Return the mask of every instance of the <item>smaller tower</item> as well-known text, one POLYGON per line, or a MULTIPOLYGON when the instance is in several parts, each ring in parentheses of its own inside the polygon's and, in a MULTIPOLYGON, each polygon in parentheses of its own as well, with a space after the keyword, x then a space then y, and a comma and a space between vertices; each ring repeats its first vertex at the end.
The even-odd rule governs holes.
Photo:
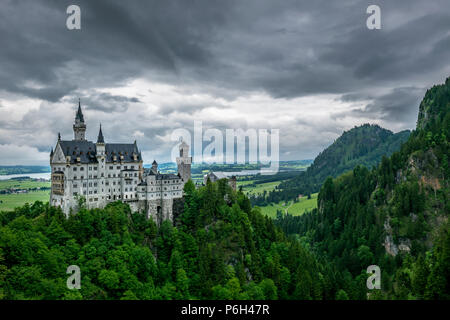
POLYGON ((176 160, 177 162, 178 172, 184 183, 186 183, 191 177, 191 171, 192 157, 189 156, 189 145, 184 141, 182 139, 179 147, 180 155, 176 160))
POLYGON ((159 173, 158 172, 158 165, 155 159, 152 164, 152 168, 151 171, 155 174, 159 173))
POLYGON ((104 137, 102 132, 101 123, 100 125, 97 142, 96 143, 96 153, 98 165, 98 172, 97 170, 99 184, 98 193, 99 205, 102 206, 106 205, 107 201, 107 194, 105 184, 106 180, 106 161, 105 142, 104 137))
POLYGON ((102 131, 101 125, 100 123, 100 128, 99 130, 98 137, 96 145, 97 151, 97 156, 104 156, 105 154, 105 144, 104 137, 102 131))
POLYGON ((86 140, 85 139, 86 126, 84 121, 84 117, 82 113, 80 100, 79 99, 79 104, 75 119, 74 125, 73 126, 74 136, 74 140, 82 141, 86 140))

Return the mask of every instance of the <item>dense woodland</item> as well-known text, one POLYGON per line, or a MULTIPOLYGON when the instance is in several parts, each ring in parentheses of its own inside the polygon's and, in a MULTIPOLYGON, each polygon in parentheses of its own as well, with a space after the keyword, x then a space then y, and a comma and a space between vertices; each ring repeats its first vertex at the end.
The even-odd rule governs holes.
POLYGON ((224 179, 197 189, 191 181, 186 184, 183 208, 173 224, 165 220, 160 227, 140 213, 132 213, 127 205, 120 202, 111 203, 104 209, 85 209, 81 200, 79 211, 66 219, 61 210, 39 202, 0 214, 0 298, 5 299, 340 299, 450 299, 450 193, 449 189, 450 83, 449 78, 445 84, 428 90, 420 106, 417 128, 398 152, 383 158, 380 164, 370 170, 363 164, 338 177, 326 179, 318 197, 318 209, 299 217, 279 215, 275 221, 262 215, 242 192, 233 191, 224 179), (366 267, 372 264, 379 265, 382 271, 382 289, 368 292, 366 267), (69 290, 66 286, 68 265, 78 265, 81 269, 81 290, 69 290), (390 253, 383 247, 390 243, 390 253))
POLYGON ((282 182, 276 190, 257 196, 253 196, 251 199, 252 204, 262 206, 272 203, 277 203, 281 201, 288 201, 296 199, 299 194, 306 195, 318 192, 323 183, 328 176, 336 177, 352 169, 357 165, 363 165, 369 168, 378 165, 382 157, 391 155, 393 152, 399 150, 402 143, 408 139, 410 131, 403 131, 395 134, 377 125, 373 125, 365 124, 345 132, 331 145, 318 155, 311 166, 304 172, 300 172, 292 178, 282 182))
POLYGON ((328 178, 322 187, 318 199, 318 209, 300 217, 278 216, 277 223, 287 233, 298 234, 304 243, 310 246, 312 251, 342 272, 348 272, 350 278, 358 277, 363 267, 372 264, 380 265, 383 274, 382 291, 377 293, 379 298, 415 299, 450 299, 450 225, 448 218, 450 211, 449 161, 450 147, 450 79, 445 84, 428 90, 420 106, 417 128, 403 146, 389 158, 383 157, 380 165, 372 170, 360 166, 336 179, 328 178), (383 245, 387 240, 398 247, 402 246, 407 250, 399 250, 392 255, 387 254, 383 245))
POLYGON ((177 218, 176 227, 166 220, 159 229, 152 220, 147 220, 142 214, 130 212, 129 206, 118 202, 110 204, 104 209, 89 210, 81 208, 78 213, 66 219, 60 209, 39 202, 0 214, 0 297, 4 299, 220 299, 311 299, 334 298, 336 289, 329 279, 321 272, 323 268, 312 255, 296 240, 288 237, 268 218, 251 208, 250 202, 243 193, 233 191, 224 180, 198 189, 190 182, 186 184, 185 211, 177 218), (74 264, 81 267, 81 290, 70 290, 66 288, 67 267, 74 264))

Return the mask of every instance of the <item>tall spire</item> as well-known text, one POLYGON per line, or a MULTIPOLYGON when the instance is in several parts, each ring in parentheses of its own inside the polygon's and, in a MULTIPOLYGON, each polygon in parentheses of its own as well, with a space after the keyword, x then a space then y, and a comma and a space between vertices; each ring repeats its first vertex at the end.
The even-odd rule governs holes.
POLYGON ((100 123, 100 127, 98 136, 97 143, 105 143, 104 140, 103 134, 102 132, 101 125, 100 123))
POLYGON ((81 102, 79 97, 79 104, 78 109, 76 115, 75 121, 83 122, 84 124, 84 119, 81 108, 81 102))
POLYGON ((73 126, 74 136, 74 140, 80 141, 84 141, 85 139, 86 126, 84 121, 84 117, 81 108, 81 103, 79 98, 79 102, 78 109, 76 114, 75 121, 73 126))

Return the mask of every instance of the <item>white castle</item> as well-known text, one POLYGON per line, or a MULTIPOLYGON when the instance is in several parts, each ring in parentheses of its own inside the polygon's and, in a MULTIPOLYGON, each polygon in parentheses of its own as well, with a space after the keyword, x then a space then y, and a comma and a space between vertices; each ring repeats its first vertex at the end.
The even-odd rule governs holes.
POLYGON ((130 144, 114 143, 106 143, 100 126, 97 143, 85 139, 86 126, 81 108, 80 102, 73 127, 74 135, 74 140, 62 140, 59 133, 57 143, 50 155, 51 183, 50 205, 59 206, 67 216, 78 209, 80 196, 85 198, 87 208, 103 208, 106 204, 119 200, 129 204, 132 210, 143 212, 159 224, 164 220, 173 220, 173 208, 174 200, 182 198, 184 185, 191 177, 191 167, 192 159, 189 155, 189 146, 183 141, 179 145, 180 154, 177 160, 178 174, 161 174, 158 170, 158 163, 154 161, 151 169, 144 169, 142 156, 136 142, 130 144))

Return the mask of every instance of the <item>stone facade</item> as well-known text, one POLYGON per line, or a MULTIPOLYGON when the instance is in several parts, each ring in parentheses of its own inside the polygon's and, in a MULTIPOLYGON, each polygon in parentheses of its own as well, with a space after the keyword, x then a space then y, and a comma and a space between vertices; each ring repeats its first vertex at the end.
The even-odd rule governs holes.
POLYGON ((221 172, 212 172, 212 171, 203 176, 204 184, 206 185, 208 178, 211 182, 215 182, 222 179, 227 179, 228 183, 229 186, 235 191, 236 191, 237 185, 237 179, 235 175, 230 176, 230 177, 221 172))
POLYGON ((142 156, 136 142, 128 144, 105 143, 101 127, 96 144, 85 139, 86 128, 80 102, 73 127, 74 133, 74 140, 62 140, 59 134, 55 149, 50 153, 51 179, 52 185, 50 197, 50 205, 61 207, 66 215, 77 211, 81 197, 85 198, 87 208, 102 208, 111 202, 120 200, 129 204, 132 210, 142 212, 159 224, 164 220, 173 220, 173 199, 182 198, 184 185, 191 177, 191 157, 189 157, 189 146, 183 141, 180 145, 180 155, 177 159, 178 174, 161 174, 158 170, 158 164, 154 161, 151 169, 144 169, 142 156))

